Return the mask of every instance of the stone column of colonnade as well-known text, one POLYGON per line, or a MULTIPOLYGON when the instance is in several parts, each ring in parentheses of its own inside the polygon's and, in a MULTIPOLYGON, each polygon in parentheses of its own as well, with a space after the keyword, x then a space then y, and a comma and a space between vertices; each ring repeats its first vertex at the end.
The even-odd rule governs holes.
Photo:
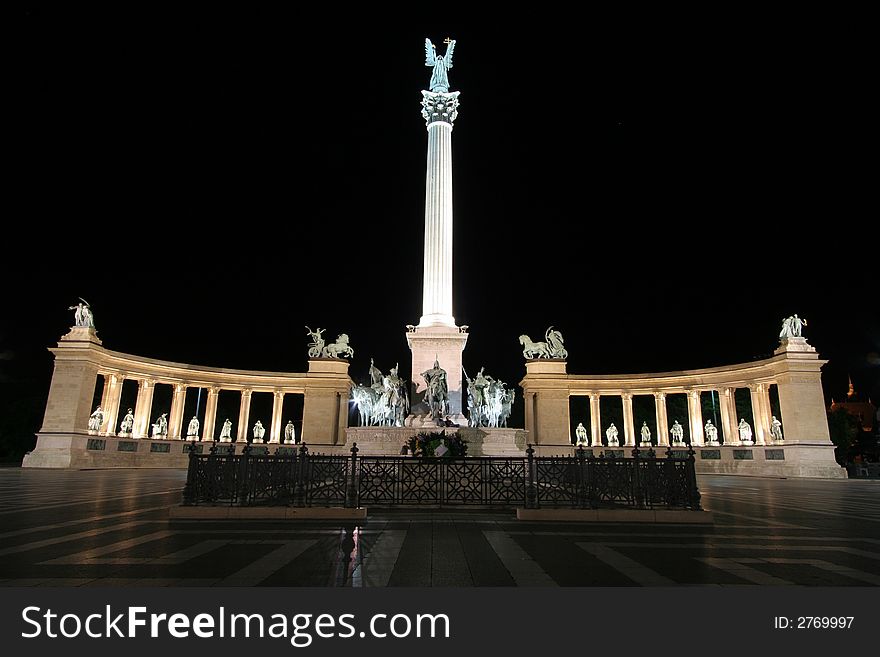
POLYGON ((590 406, 591 428, 591 446, 602 446, 601 418, 600 409, 600 400, 601 396, 597 393, 590 393, 590 406))
POLYGON ((722 431, 722 444, 735 444, 738 440, 734 392, 733 388, 722 388, 717 391, 719 395, 719 403, 721 415, 722 431))
POLYGON ((765 445, 769 438, 769 427, 770 423, 769 412, 769 400, 766 384, 762 383, 749 385, 752 408, 754 428, 753 426, 755 445, 765 445))
POLYGON ((690 428, 690 440, 692 445, 699 446, 704 444, 704 431, 700 396, 700 392, 696 390, 691 390, 687 392, 688 406, 688 413, 690 428))
POLYGON ((119 410, 120 406, 124 376, 116 373, 105 375, 106 406, 104 408, 105 413, 104 418, 104 422, 101 428, 101 434, 111 436, 116 435, 119 410))
POLYGON ((133 438, 147 438, 149 431, 150 414, 151 412, 155 381, 151 379, 140 379, 139 386, 135 409, 133 433, 133 438))
POLYGON ((186 390, 187 386, 182 383, 174 384, 172 402, 169 416, 168 439, 181 439, 186 390))
POLYGON ((205 416, 205 420, 201 430, 202 440, 213 441, 216 421, 216 415, 219 392, 219 387, 208 387, 205 416))
POLYGON ((252 391, 249 389, 243 389, 241 392, 241 402, 238 422, 237 437, 237 442, 245 442, 247 441, 251 396, 252 391))
POLYGON ((635 446, 635 441, 634 422, 632 401, 633 395, 629 393, 621 393, 623 411, 624 429, 624 446, 635 446))
POLYGON ((281 391, 275 391, 273 397, 273 401, 272 418, 270 428, 270 443, 281 443, 281 435, 282 413, 285 392, 281 391))
POLYGON ((654 392, 655 402, 655 412, 657 436, 657 446, 668 446, 670 439, 668 427, 668 422, 666 404, 666 392, 654 392))

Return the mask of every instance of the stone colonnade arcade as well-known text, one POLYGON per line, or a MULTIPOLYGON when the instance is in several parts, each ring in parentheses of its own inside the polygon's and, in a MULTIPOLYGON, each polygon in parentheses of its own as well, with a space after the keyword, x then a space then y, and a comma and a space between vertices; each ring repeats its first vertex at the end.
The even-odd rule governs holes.
POLYGON ((697 472, 775 476, 843 478, 847 474, 834 460, 834 445, 830 442, 820 375, 824 363, 804 338, 794 337, 783 340, 771 358, 744 364, 688 371, 631 375, 575 375, 567 373, 565 361, 538 359, 526 361, 526 375, 520 384, 524 395, 526 429, 539 455, 572 454, 569 396, 588 396, 590 401, 590 447, 596 455, 608 451, 600 409, 601 396, 619 396, 623 399, 624 427, 619 427, 620 456, 629 455, 638 438, 633 416, 632 398, 636 395, 654 395, 656 429, 655 446, 664 447, 670 444, 670 423, 667 414, 666 397, 671 394, 687 394, 687 426, 691 444, 696 450, 697 472), (700 401, 700 393, 717 391, 721 418, 717 445, 707 445, 700 401), (753 445, 740 442, 734 392, 741 388, 749 389, 753 416, 753 445), (774 383, 777 387, 784 441, 772 440, 769 389, 774 383))
POLYGON ((268 392, 273 394, 272 417, 266 428, 265 442, 278 444, 283 442, 282 410, 285 394, 303 394, 302 427, 297 439, 320 451, 330 451, 334 446, 345 442, 351 381, 347 361, 331 358, 310 359, 307 373, 288 373, 221 369, 162 361, 106 350, 92 327, 73 327, 51 351, 55 356, 54 370, 42 427, 37 435, 37 445, 23 460, 23 468, 186 467, 187 459, 184 419, 184 405, 187 387, 207 389, 205 416, 199 432, 203 442, 211 442, 221 433, 216 404, 221 390, 239 391, 241 398, 236 434, 230 447, 240 452, 252 430, 249 404, 253 393, 268 392), (156 384, 171 384, 172 393, 167 439, 149 439, 153 393, 156 384), (138 390, 131 435, 118 436, 120 421, 120 402, 124 380, 137 380, 138 390), (105 377, 101 404, 105 419, 98 432, 90 432, 88 427, 98 376, 105 377))

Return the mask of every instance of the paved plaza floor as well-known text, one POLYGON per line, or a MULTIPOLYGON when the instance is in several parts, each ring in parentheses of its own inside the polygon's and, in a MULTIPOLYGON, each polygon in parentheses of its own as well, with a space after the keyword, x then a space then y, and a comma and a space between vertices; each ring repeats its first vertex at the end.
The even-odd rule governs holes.
POLYGON ((368 519, 360 524, 319 521, 255 522, 227 521, 169 521, 169 508, 179 503, 186 474, 181 470, 49 471, 0 468, 0 586, 659 586, 682 585, 735 586, 753 585, 880 586, 880 481, 783 480, 717 476, 699 477, 704 508, 714 511, 715 526, 522 522, 510 511, 370 510, 368 519))

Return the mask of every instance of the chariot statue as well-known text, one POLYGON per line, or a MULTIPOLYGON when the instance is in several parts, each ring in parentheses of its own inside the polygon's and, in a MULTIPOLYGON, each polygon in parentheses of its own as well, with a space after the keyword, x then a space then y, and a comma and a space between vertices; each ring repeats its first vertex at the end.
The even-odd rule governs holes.
POLYGON ((349 336, 343 332, 337 337, 336 342, 330 344, 323 347, 321 354, 322 357, 330 357, 334 358, 347 357, 353 357, 354 352, 349 343, 349 336))
POLYGON ((568 353, 564 347, 562 334, 551 326, 546 330, 545 335, 546 344, 547 344, 552 358, 567 359, 568 353))
POLYGON ((309 346, 308 353, 308 358, 316 358, 320 357, 324 348, 325 342, 321 335, 326 329, 317 328, 314 332, 307 326, 305 326, 312 341, 309 346))
POLYGON ((551 358, 552 353, 546 342, 533 342, 529 336, 525 334, 519 336, 519 342, 523 347, 523 355, 526 359, 545 358, 551 358))

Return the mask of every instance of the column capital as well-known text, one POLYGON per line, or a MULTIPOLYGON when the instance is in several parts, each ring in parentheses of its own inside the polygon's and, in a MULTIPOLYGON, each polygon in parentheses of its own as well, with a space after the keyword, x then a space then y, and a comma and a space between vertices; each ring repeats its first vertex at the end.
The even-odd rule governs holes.
POLYGON ((242 397, 250 397, 252 393, 252 389, 248 388, 242 388, 241 393, 242 397))
POLYGON ((660 400, 662 401, 666 399, 667 395, 667 393, 662 391, 655 391, 653 394, 656 400, 660 400))
POLYGON ((633 397, 633 394, 629 392, 622 392, 620 395, 622 399, 628 401, 632 401, 633 397))
POLYGON ((209 395, 212 396, 217 396, 221 390, 222 389, 218 386, 209 386, 207 389, 209 395))
POLYGON ((434 123, 446 123, 451 127, 454 121, 457 117, 457 112, 459 104, 458 96, 460 92, 434 92, 422 90, 422 115, 428 126, 434 123))
POLYGON ((154 387, 157 381, 155 379, 143 378, 139 380, 139 387, 150 388, 154 387))
POLYGON ((174 391, 176 394, 180 394, 186 391, 186 390, 188 386, 186 383, 175 383, 174 386, 174 391))
POLYGON ((601 397, 601 393, 596 391, 591 391, 587 394, 591 400, 598 399, 601 397))

